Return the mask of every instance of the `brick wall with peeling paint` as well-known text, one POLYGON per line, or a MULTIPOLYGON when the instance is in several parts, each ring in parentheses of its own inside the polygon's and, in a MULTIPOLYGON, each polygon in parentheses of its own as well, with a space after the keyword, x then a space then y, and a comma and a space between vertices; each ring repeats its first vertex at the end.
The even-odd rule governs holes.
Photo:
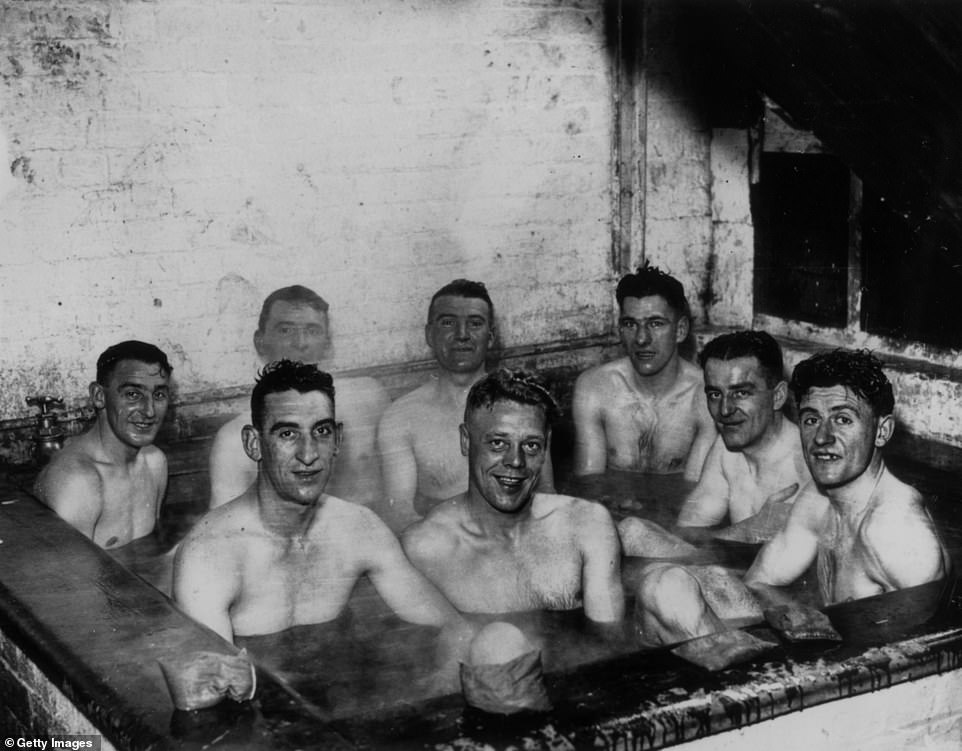
POLYGON ((611 324, 610 209, 611 91, 600 0, 557 2, 510 0, 499 4, 438 0, 291 2, 232 1, 143 3, 114 0, 71 1, 0 2, 0 200, 0 420, 26 415, 24 396, 40 391, 61 394, 74 406, 83 403, 98 351, 130 336, 155 342, 171 354, 181 394, 247 383, 254 368, 251 338, 259 303, 271 289, 297 281, 315 287, 331 304, 335 368, 406 362, 427 356, 422 331, 426 299, 438 286, 459 275, 487 281, 497 306, 504 345, 530 344, 608 332, 611 324))

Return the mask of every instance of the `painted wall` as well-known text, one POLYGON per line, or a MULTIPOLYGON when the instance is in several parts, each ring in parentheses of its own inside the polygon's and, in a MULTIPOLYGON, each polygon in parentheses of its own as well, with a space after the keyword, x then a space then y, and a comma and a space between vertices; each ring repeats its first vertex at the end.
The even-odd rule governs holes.
POLYGON ((460 276, 485 280, 496 303, 504 347, 607 333, 611 326, 610 185, 612 103, 601 0, 506 0, 502 3, 438 0, 336 0, 272 3, 260 0, 35 2, 1 1, 0 9, 0 153, 7 168, 0 171, 0 420, 27 415, 24 397, 41 391, 64 395, 70 405, 83 404, 97 354, 115 341, 136 337, 156 343, 171 354, 181 395, 248 383, 254 366, 250 340, 261 299, 275 287, 300 282, 316 288, 331 304, 335 369, 403 362, 427 356, 422 331, 427 297, 443 283, 460 276))

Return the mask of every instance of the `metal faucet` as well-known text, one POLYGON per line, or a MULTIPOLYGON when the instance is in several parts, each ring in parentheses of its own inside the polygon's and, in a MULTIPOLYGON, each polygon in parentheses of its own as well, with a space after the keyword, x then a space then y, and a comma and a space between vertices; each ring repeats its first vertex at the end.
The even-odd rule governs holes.
POLYGON ((52 410, 54 406, 63 407, 63 398, 43 395, 43 396, 26 397, 26 403, 30 406, 37 406, 40 410, 37 422, 38 429, 35 441, 35 460, 39 466, 45 465, 56 452, 62 449, 65 435, 56 415, 52 410))

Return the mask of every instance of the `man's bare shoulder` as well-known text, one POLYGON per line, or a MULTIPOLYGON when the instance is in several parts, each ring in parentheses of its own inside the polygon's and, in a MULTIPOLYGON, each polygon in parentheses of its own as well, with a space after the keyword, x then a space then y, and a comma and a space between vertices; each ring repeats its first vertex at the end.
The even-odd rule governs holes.
POLYGON ((243 412, 232 417, 217 430, 214 440, 216 444, 222 444, 229 441, 236 441, 239 447, 241 440, 241 434, 243 427, 250 423, 250 416, 249 412, 243 412))
POLYGON ((335 398, 337 409, 352 413, 361 413, 380 412, 390 400, 386 390, 380 382, 372 377, 361 377, 335 378, 335 398))
POLYGON ((447 500, 432 508, 424 518, 408 526, 401 535, 401 540, 406 553, 413 559, 436 555, 440 551, 449 550, 466 531, 465 524, 467 519, 463 499, 459 496, 447 500))
POLYGON ((86 495, 93 493, 99 497, 102 489, 102 478, 94 458, 83 441, 74 440, 55 455, 36 478, 34 489, 39 498, 48 503, 58 499, 62 494, 82 492, 86 495))
POLYGON ((382 419, 382 425, 388 425, 395 428, 404 425, 410 419, 415 416, 421 415, 426 408, 432 408, 436 405, 435 390, 435 383, 432 379, 411 391, 398 397, 384 411, 382 419))
POLYGON ((181 547, 217 545, 222 543, 227 547, 235 545, 242 538, 248 537, 252 538, 264 532, 256 508, 256 504, 250 494, 245 494, 206 512, 194 525, 182 542, 181 547))
POLYGON ((576 380, 576 387, 580 385, 585 388, 594 388, 603 387, 616 379, 622 378, 627 375, 627 371, 631 366, 627 357, 622 357, 617 359, 591 367, 581 373, 576 380))
POLYGON ((683 358, 679 358, 680 365, 678 378, 676 382, 676 391, 691 390, 701 402, 704 402, 704 377, 702 369, 691 362, 683 358))
POLYGON ((166 472, 167 464, 166 454, 158 447, 154 445, 144 447, 140 450, 140 454, 145 461, 148 467, 152 472, 157 473, 162 471, 166 472))
POLYGON ((599 502, 568 495, 538 492, 532 502, 532 515, 537 519, 546 518, 550 516, 564 519, 576 525, 584 523, 611 522, 611 515, 605 506, 599 502))

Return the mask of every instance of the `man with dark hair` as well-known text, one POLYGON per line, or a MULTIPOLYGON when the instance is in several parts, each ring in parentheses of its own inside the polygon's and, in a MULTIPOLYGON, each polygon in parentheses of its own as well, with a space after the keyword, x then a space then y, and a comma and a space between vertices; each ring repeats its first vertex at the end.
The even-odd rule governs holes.
MULTIPOLYGON (((344 419, 344 437, 336 474, 331 480, 330 491, 345 499, 371 506, 383 496, 375 446, 377 422, 389 401, 385 389, 374 379, 369 377, 339 378, 338 385, 340 412, 344 419)), ((263 364, 284 358, 316 365, 329 355, 328 303, 312 290, 299 284, 275 290, 265 299, 253 338, 255 350, 263 364)), ((241 413, 221 427, 214 440, 210 457, 211 508, 221 505, 244 492, 256 480, 257 466, 243 451, 241 435, 248 418, 241 413)))
POLYGON ((69 440, 40 473, 35 484, 35 494, 66 521, 103 548, 117 548, 151 533, 156 523, 167 485, 167 463, 164 453, 153 444, 165 416, 169 401, 169 382, 172 368, 165 354, 153 345, 131 339, 110 347, 98 357, 96 379, 89 387, 89 395, 96 412, 95 422, 88 431, 69 440))
MULTIPOLYGON (((378 429, 378 443, 387 502, 383 515, 397 532, 418 519, 435 505, 464 491, 466 487, 466 461, 459 451, 457 437, 468 390, 485 375, 488 352, 495 340, 494 311, 490 296, 482 283, 459 278, 439 289, 431 299, 424 337, 439 366, 431 379, 413 391, 397 399, 384 413, 378 429)), ((553 480, 549 461, 542 480, 546 489, 552 486, 553 480)))
POLYGON ((625 606, 620 577, 620 547, 613 521, 603 505, 581 499, 541 492, 537 488, 547 456, 554 402, 542 383, 523 372, 498 370, 474 384, 467 398, 463 424, 459 427, 461 452, 468 460, 468 490, 432 509, 424 520, 407 527, 402 537, 405 551, 414 565, 424 573, 462 613, 501 613, 540 609, 567 610, 583 606, 587 618, 604 624, 621 620, 625 606))
POLYGON ((607 468, 656 473, 683 473, 687 479, 697 480, 716 431, 701 394, 703 385, 700 369, 680 356, 679 347, 690 334, 690 314, 681 283, 652 265, 621 278, 616 293, 619 310, 618 329, 627 356, 589 369, 580 375, 575 385, 572 408, 576 432, 574 473, 578 475, 601 473, 607 468))
POLYGON ((739 331, 717 337, 706 344, 699 358, 703 369, 707 406, 719 433, 710 450, 699 481, 682 506, 678 520, 680 527, 710 527, 726 521, 736 524, 757 515, 766 507, 765 518, 756 531, 760 538, 744 541, 763 542, 775 533, 780 522, 784 522, 793 499, 811 480, 802 452, 798 428, 782 414, 788 391, 780 346, 769 334, 759 331, 739 331))
MULTIPOLYGON (((949 560, 918 491, 894 477, 886 467, 881 451, 894 430, 892 389, 879 360, 867 352, 838 350, 809 358, 796 366, 790 386, 798 405, 802 449, 817 492, 803 492, 792 507, 785 525, 761 550, 743 581, 765 605, 785 605, 789 598, 777 588, 793 583, 814 563, 823 606, 858 599, 938 580, 947 574, 949 560)), ((647 638, 667 643, 720 631, 727 614, 709 607, 696 578, 680 566, 654 567, 639 586, 638 596, 644 604, 642 622, 647 638)))
POLYGON ((331 621, 341 613, 358 579, 367 575, 383 600, 402 618, 410 622, 440 626, 461 624, 461 620, 439 592, 407 562, 397 539, 373 511, 358 504, 347 502, 325 493, 341 443, 341 426, 336 420, 332 376, 311 365, 284 360, 265 366, 251 397, 251 422, 243 428, 243 448, 258 467, 257 481, 239 497, 207 513, 182 542, 175 558, 173 597, 186 612, 227 639, 272 633, 294 626, 331 621))

